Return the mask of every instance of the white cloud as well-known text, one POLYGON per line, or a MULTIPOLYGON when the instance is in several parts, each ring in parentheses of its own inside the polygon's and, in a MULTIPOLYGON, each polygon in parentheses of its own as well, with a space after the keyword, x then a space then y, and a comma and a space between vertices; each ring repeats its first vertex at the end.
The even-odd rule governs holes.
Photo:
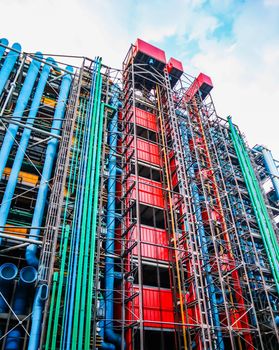
POLYGON ((183 61, 188 73, 193 74, 203 71, 212 77, 215 86, 213 93, 217 109, 222 116, 232 114, 235 121, 246 134, 250 143, 264 143, 274 150, 275 155, 279 158, 279 148, 277 141, 278 112, 276 104, 279 100, 278 83, 279 72, 278 57, 279 53, 278 32, 279 15, 275 8, 279 0, 248 1, 236 7, 234 0, 211 0, 209 8, 206 0, 121 0, 117 1, 113 0, 0 0, 1 16, 1 36, 9 38, 10 44, 19 41, 26 52, 33 52, 38 49, 44 52, 72 55, 76 54, 91 57, 101 55, 105 64, 119 67, 130 45, 138 37, 167 48, 169 56, 173 51, 165 44, 171 38, 175 38, 173 43, 175 52, 181 52, 180 58, 185 57, 188 50, 187 45, 190 40, 195 41, 201 50, 189 61, 183 61), (234 19, 233 30, 233 40, 215 40, 211 35, 217 27, 221 28, 222 12, 234 19))
POLYGON ((234 37, 233 45, 211 39, 201 43, 201 52, 193 57, 191 61, 192 67, 196 72, 203 71, 211 76, 213 80, 214 88, 212 93, 216 103, 217 112, 223 117, 231 114, 234 120, 245 134, 251 147, 257 143, 261 143, 272 149, 275 157, 279 158, 278 129, 279 114, 277 105, 279 100, 279 90, 278 86, 279 72, 278 60, 279 56, 279 47, 278 32, 279 14, 271 10, 265 12, 261 3, 257 2, 249 3, 243 6, 233 25, 234 37))

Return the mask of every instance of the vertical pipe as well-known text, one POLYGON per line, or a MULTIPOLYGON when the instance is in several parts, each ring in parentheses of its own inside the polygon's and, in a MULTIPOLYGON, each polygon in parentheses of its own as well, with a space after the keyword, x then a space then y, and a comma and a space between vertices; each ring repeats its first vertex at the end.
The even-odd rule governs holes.
MULTIPOLYGON (((49 179, 50 181, 58 146, 58 138, 51 138, 48 142, 43 170, 38 193, 35 207, 31 226, 36 228, 30 229, 30 233, 33 239, 38 239, 40 231, 39 227, 41 226, 43 219, 47 196, 48 193, 49 179)), ((69 73, 65 74, 62 80, 57 104, 52 124, 51 133, 56 135, 60 135, 62 123, 66 107, 66 104, 71 84, 71 74, 69 74, 73 72, 73 67, 68 66, 66 69, 69 73)), ((37 248, 38 248, 36 244, 31 244, 27 246, 26 253, 26 260, 29 265, 37 267, 38 265, 38 259, 36 256, 37 248)))
MULTIPOLYGON (((268 222, 263 214, 264 207, 264 203, 260 203, 261 199, 263 202, 263 200, 259 193, 257 194, 256 188, 257 184, 257 180, 251 167, 250 161, 248 158, 247 152, 242 144, 242 138, 238 135, 230 117, 228 119, 230 130, 230 135, 232 139, 236 152, 249 194, 257 220, 263 240, 264 245, 270 265, 273 276, 278 293, 279 293, 279 280, 278 261, 276 258, 276 254, 275 249, 269 236, 274 232, 269 232, 268 222)), ((277 247, 278 250, 278 244, 277 247)))
POLYGON ((30 266, 25 266, 27 267, 22 268, 20 272, 20 275, 15 294, 13 304, 13 310, 15 314, 20 315, 21 315, 25 314, 27 301, 29 297, 31 290, 30 288, 33 287, 37 279, 38 274, 36 269, 35 268, 30 266))
POLYGON ((32 314, 31 318, 32 322, 29 341, 28 346, 28 350, 38 350, 40 338, 41 330, 43 307, 46 300, 48 296, 48 286, 45 284, 41 284, 37 289, 33 305, 32 314))
POLYGON ((271 151, 265 148, 262 148, 261 152, 262 152, 264 160, 264 164, 270 178, 272 182, 276 195, 277 201, 279 201, 279 172, 272 155, 271 151))
MULTIPOLYGON (((105 305, 106 309, 105 330, 105 335, 108 341, 120 348, 121 346, 121 336, 113 331, 113 302, 114 280, 114 257, 113 259, 114 251, 115 223, 116 223, 115 211, 116 192, 116 177, 117 173, 116 162, 117 142, 118 130, 118 113, 115 112, 109 125, 109 144, 108 173, 108 188, 107 211, 107 232, 105 249, 106 247, 105 268, 105 305)), ((118 108, 119 106, 119 87, 114 86, 112 90, 113 95, 111 103, 112 106, 118 108)))
POLYGON ((97 139, 96 134, 96 130, 98 130, 99 116, 99 108, 101 93, 101 76, 97 75, 98 82, 96 90, 94 92, 94 98, 92 118, 90 130, 89 144, 89 150, 87 160, 87 167, 85 177, 85 187, 86 189, 83 204, 82 219, 80 241, 79 257, 78 261, 77 278, 77 284, 75 298, 75 308, 73 324, 72 349, 82 349, 84 325, 85 309, 85 298, 87 290, 88 276, 88 269, 89 247, 90 237, 92 233, 89 226, 91 221, 92 211, 93 186, 94 182, 94 155, 96 152, 96 148, 95 143, 97 139), (79 331, 78 344, 77 341, 78 330, 79 331))
MULTIPOLYGON (((13 165, 5 191, 0 209, 0 232, 3 232, 8 217, 9 211, 14 193, 16 186, 18 177, 22 164, 29 141, 31 134, 31 129, 25 128, 23 132, 13 165)), ((26 125, 33 127, 38 110, 40 106, 41 100, 46 84, 51 68, 49 63, 53 64, 55 63, 52 58, 48 58, 44 67, 42 71, 38 85, 33 99, 28 117, 26 121, 26 125)))
POLYGON ((11 116, 11 121, 5 135, 0 152, 0 179, 2 178, 4 170, 18 130, 19 126, 12 123, 13 120, 19 122, 20 122, 25 110, 27 105, 35 83, 41 64, 36 58, 42 59, 42 53, 37 52, 30 65, 17 101, 15 109, 12 118, 11 116))
POLYGON ((9 43, 7 39, 5 38, 1 38, 0 41, 0 62, 5 52, 6 48, 5 46, 8 46, 9 43))
MULTIPOLYGON (((17 51, 10 50, 6 57, 4 62, 0 71, 0 96, 1 96, 11 72, 19 56, 19 52, 21 51, 21 47, 19 43, 14 43, 11 48, 17 51)), ((1 58, 1 50, 4 47, 0 47, 0 60, 1 58)), ((4 51, 2 54, 3 55, 4 51)))
POLYGON ((218 308, 218 300, 214 284, 214 280, 211 272, 211 268, 209 255, 208 248, 208 243, 203 224, 202 213, 201 208, 199 191, 197 186, 195 182, 195 175, 194 166, 191 155, 189 146, 189 142, 187 132, 187 128, 184 122, 181 122, 180 127, 181 136, 184 148, 185 156, 189 158, 189 164, 191 164, 189 171, 191 179, 191 188, 193 196, 193 205, 196 218, 198 226, 197 230, 199 235, 200 242, 202 253, 202 258, 204 262, 205 270, 205 274, 207 283, 211 306, 213 323, 216 330, 216 335, 217 339, 218 349, 223 350, 225 349, 221 330, 221 326, 218 308))
POLYGON ((62 345, 61 349, 70 349, 71 344, 74 306, 75 294, 76 290, 78 257, 79 251, 81 228, 81 223, 83 208, 83 204, 85 192, 85 187, 87 163, 89 148, 89 142, 91 127, 93 102, 92 98, 95 88, 98 84, 96 71, 100 72, 97 63, 93 70, 93 74, 90 92, 90 95, 87 112, 86 128, 84 133, 84 137, 82 155, 81 169, 79 174, 78 183, 79 190, 77 194, 77 199, 75 203, 74 222, 72 231, 71 254, 69 262, 70 266, 68 274, 69 278, 67 281, 67 290, 66 294, 67 300, 65 304, 64 311, 66 314, 65 320, 63 326, 64 328, 62 345))

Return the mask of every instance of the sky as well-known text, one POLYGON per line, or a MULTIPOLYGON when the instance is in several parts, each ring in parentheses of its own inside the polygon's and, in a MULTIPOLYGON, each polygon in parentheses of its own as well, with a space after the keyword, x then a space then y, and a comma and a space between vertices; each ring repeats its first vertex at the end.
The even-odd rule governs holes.
POLYGON ((167 58, 172 56, 182 61, 185 72, 195 76, 202 72, 210 76, 214 86, 212 94, 217 112, 221 117, 232 116, 234 121, 245 135, 250 146, 261 144, 272 150, 275 158, 279 159, 279 39, 279 0, 64 0, 0 0, 1 17, 0 30, 0 37, 6 37, 11 44, 16 41, 22 45, 24 51, 31 52, 38 50, 48 53, 85 56, 89 57, 102 56, 104 64, 120 68, 124 57, 130 46, 138 37, 166 51, 167 58))

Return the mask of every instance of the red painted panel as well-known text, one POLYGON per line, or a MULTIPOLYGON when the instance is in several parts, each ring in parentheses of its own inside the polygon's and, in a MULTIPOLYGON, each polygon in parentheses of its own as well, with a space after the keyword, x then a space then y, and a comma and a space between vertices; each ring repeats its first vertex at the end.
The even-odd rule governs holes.
POLYGON ((158 127, 156 117, 154 114, 148 112, 138 108, 135 108, 136 122, 136 124, 143 127, 147 129, 154 130, 152 131, 158 132, 158 127))
MULTIPOLYGON (((141 225, 141 241, 143 242, 141 246, 141 252, 142 256, 154 259, 159 260, 169 261, 168 240, 167 233, 165 230, 147 226, 141 225)), ((133 250, 133 254, 137 254, 138 250, 138 245, 133 250)), ((136 239, 138 238, 138 234, 135 228, 134 234, 136 239)))
POLYGON ((204 99, 212 89, 213 87, 212 81, 210 77, 202 73, 201 72, 197 78, 196 78, 192 84, 188 89, 186 92, 185 97, 185 101, 188 102, 191 100, 198 91, 199 90, 201 91, 201 95, 202 99, 204 99))
POLYGON ((168 70, 168 71, 171 75, 172 70, 176 70, 181 72, 182 75, 183 71, 183 67, 182 62, 175 59, 176 58, 171 57, 168 62, 167 66, 168 70))
MULTIPOLYGON (((149 164, 151 164, 150 163, 154 165, 161 166, 160 155, 159 147, 158 145, 148 141, 138 138, 137 139, 138 160, 145 162, 149 164)), ((127 153, 128 157, 131 153, 134 147, 134 141, 130 144, 130 148, 127 153)), ((128 141, 129 143, 129 138, 128 141)))
MULTIPOLYGON (((154 181, 141 177, 139 177, 139 201, 142 203, 153 206, 157 207, 164 208, 164 200, 163 195, 162 184, 158 182, 154 181)), ((133 184, 135 180, 135 176, 131 175, 127 181, 127 183, 131 185, 133 184)), ((132 198, 136 198, 136 187, 134 187, 132 191, 132 198)))
POLYGON ((162 50, 138 38, 135 44, 135 54, 137 54, 139 52, 146 54, 146 55, 166 64, 166 59, 165 52, 162 50))
MULTIPOLYGON (((143 287, 143 311, 144 325, 145 327, 162 328, 174 328, 174 312, 173 307, 172 294, 171 290, 167 289, 160 289, 148 287, 143 287)), ((139 298, 135 298, 135 313, 138 317, 139 313, 139 298)))

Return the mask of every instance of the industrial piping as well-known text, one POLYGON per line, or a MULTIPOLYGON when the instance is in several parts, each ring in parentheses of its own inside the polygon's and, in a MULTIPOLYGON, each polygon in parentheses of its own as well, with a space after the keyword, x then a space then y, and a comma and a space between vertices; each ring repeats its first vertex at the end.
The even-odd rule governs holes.
MULTIPOLYGON (((0 74, 0 95, 1 95, 4 89, 8 79, 15 64, 19 56, 19 52, 21 51, 21 45, 17 43, 12 44, 12 48, 7 55, 1 69, 0 74)), ((4 53, 5 49, 5 48, 0 46, 0 61, 4 53), (2 49, 4 48, 4 52, 2 49)))
MULTIPOLYGON (((192 159, 189 159, 189 163, 192 165, 189 168, 190 175, 192 179, 191 186, 193 197, 194 210, 198 225, 197 229, 201 243, 202 256, 204 263, 206 274, 206 279, 208 287, 208 291, 212 310, 212 315, 214 326, 217 329, 216 334, 218 346, 219 350, 224 350, 225 348, 221 330, 221 327, 218 309, 217 305, 223 301, 223 295, 219 299, 216 293, 213 277, 212 276, 210 263, 209 254, 207 247, 207 243, 208 244, 204 229, 200 202, 200 197, 197 185, 193 182, 195 178, 195 174, 194 167, 192 159)), ((185 123, 181 122, 180 126, 181 138, 183 142, 185 156, 190 158, 191 156, 188 137, 187 132, 187 128, 185 123)))
MULTIPOLYGON (((12 308, 14 313, 18 316, 19 315, 25 315, 26 309, 28 298, 28 293, 31 293, 30 287, 31 289, 34 285, 38 275, 36 269, 30 266, 25 266, 27 267, 22 268, 20 272, 19 281, 18 281, 14 299, 12 308)), ((5 350, 19 350, 21 341, 20 336, 21 338, 21 329, 20 325, 7 335, 7 337, 5 346, 5 350)))
POLYGON ((92 80, 90 92, 90 101, 87 110, 86 127, 84 134, 84 141, 82 149, 80 170, 78 180, 78 188, 82 189, 78 191, 75 205, 74 216, 72 231, 71 250, 69 262, 70 268, 69 266, 66 295, 66 301, 64 307, 64 313, 65 317, 63 320, 63 335, 62 346, 66 349, 70 349, 72 337, 72 332, 75 295, 77 280, 77 275, 78 255, 80 243, 81 227, 85 187, 87 163, 89 148, 89 141, 91 130, 93 99, 95 86, 98 86, 97 76, 96 71, 101 69, 94 65, 92 76, 92 80), (65 308, 67 308, 67 313, 65 308))
MULTIPOLYGON (((121 336, 113 331, 113 299, 114 281, 115 277, 114 272, 114 257, 113 259, 114 251, 115 223, 116 223, 115 207, 116 195, 116 177, 117 173, 116 162, 117 142, 118 130, 118 113, 115 112, 109 125, 109 148, 108 179, 108 188, 107 211, 107 224, 106 247, 105 270, 105 306, 106 310, 105 327, 105 336, 109 342, 116 345, 116 347, 121 347, 121 336)), ((110 103, 113 107, 118 108, 120 103, 119 100, 119 90, 118 86, 114 86, 112 90, 113 96, 110 103)), ((109 350, 110 348, 103 347, 104 349, 109 350)))
POLYGON ((41 284, 37 289, 33 305, 32 314, 32 323, 29 341, 28 346, 28 350, 38 350, 41 332, 42 321, 43 311, 44 304, 48 297, 48 286, 45 284, 41 284))
MULTIPOLYGON (((25 110, 34 86, 41 64, 36 58, 42 59, 42 53, 37 52, 34 57, 31 63, 29 68, 17 101, 15 109, 8 128, 5 135, 0 152, 0 179, 2 178, 4 170, 18 130, 19 126, 13 123, 13 121, 20 122, 22 117, 25 110)), ((1 238, 0 243, 1 245, 1 238)))
MULTIPOLYGON (((31 129, 25 128, 22 135, 20 142, 12 168, 2 201, 0 209, 0 232, 3 232, 8 216, 12 200, 16 186, 18 177, 29 141, 31 134, 31 129)), ((38 85, 30 108, 30 112, 26 121, 26 125, 32 127, 35 121, 38 110, 40 106, 41 100, 46 84, 51 68, 50 64, 48 63, 55 64, 55 62, 52 58, 48 58, 44 67, 42 71, 38 85)))
POLYGON ((264 159, 264 163, 265 167, 272 182, 275 192, 277 201, 279 201, 279 172, 272 155, 271 151, 263 147, 262 147, 261 151, 264 159))
POLYGON ((6 45, 7 47, 9 43, 7 39, 5 38, 1 38, 0 41, 0 60, 1 60, 5 52, 6 48, 6 45))
MULTIPOLYGON (((42 223, 47 196, 48 191, 49 181, 51 177, 54 161, 57 153, 58 143, 58 138, 51 138, 48 142, 43 170, 38 193, 35 207, 31 226, 33 227, 30 231, 30 236, 34 239, 38 239, 40 231, 39 227, 40 227, 42 223)), ((68 65, 66 69, 69 73, 69 74, 65 74, 62 80, 57 104, 52 124, 51 133, 55 135, 60 135, 62 123, 64 116, 66 105, 66 103, 69 93, 72 79, 71 74, 73 72, 73 68, 68 65)), ((27 246, 26 253, 26 258, 27 264, 33 266, 38 267, 38 259, 36 256, 37 248, 37 244, 31 244, 27 246)))
POLYGON ((4 313, 7 309, 7 303, 5 300, 9 297, 9 293, 11 286, 11 285, 15 278, 18 272, 17 266, 11 263, 4 263, 4 264, 0 266, 0 313, 4 313))
POLYGON ((22 268, 20 272, 20 275, 15 294, 13 305, 13 310, 15 314, 19 315, 23 315, 25 313, 27 298, 28 300, 28 295, 31 291, 30 288, 33 287, 37 279, 38 274, 36 269, 34 267, 30 266, 25 266, 27 267, 22 268))

